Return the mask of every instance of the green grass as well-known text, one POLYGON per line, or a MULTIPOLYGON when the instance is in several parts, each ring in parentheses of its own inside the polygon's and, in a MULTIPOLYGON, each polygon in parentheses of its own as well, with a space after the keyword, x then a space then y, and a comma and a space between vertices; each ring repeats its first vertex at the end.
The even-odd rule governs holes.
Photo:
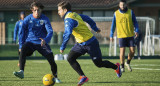
MULTIPOLYGON (((133 71, 133 72, 126 71, 122 76, 121 78, 117 78, 115 71, 111 69, 101 68, 97 68, 90 59, 85 59, 87 60, 78 60, 84 72, 89 78, 90 79, 89 82, 84 84, 84 86, 159 86, 160 84, 160 60, 158 59, 153 59, 155 60, 150 59, 140 60, 132 60, 131 67, 132 65, 133 71), (136 68, 145 68, 150 69, 152 70, 140 69, 134 69, 136 68)), ((11 73, 14 71, 20 70, 19 69, 17 66, 18 60, 0 60, 0 86, 43 86, 42 81, 42 77, 46 74, 51 74, 50 68, 48 62, 45 60, 27 60, 25 70, 25 77, 24 79, 20 79, 16 77, 11 73)), ((56 61, 56 62, 58 66, 58 74, 59 78, 63 83, 53 85, 56 86, 76 86, 78 82, 78 75, 70 66, 67 61, 56 61)), ((119 62, 119 59, 115 59, 113 60, 109 60, 114 63, 119 62)))

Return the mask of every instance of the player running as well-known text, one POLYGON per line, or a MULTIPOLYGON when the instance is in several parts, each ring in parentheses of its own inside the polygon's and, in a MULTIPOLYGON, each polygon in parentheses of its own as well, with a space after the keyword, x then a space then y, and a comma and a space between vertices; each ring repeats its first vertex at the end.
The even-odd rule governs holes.
POLYGON ((66 47, 66 45, 67 43, 70 38, 71 34, 73 34, 77 42, 71 50, 67 58, 68 61, 72 67, 80 76, 80 81, 78 82, 78 86, 80 86, 89 80, 87 76, 86 77, 82 70, 79 64, 76 60, 77 58, 86 53, 88 53, 92 59, 92 60, 97 67, 102 68, 100 67, 110 68, 114 69, 116 72, 118 77, 122 77, 121 76, 120 64, 119 63, 115 64, 111 63, 112 62, 105 60, 107 61, 102 61, 102 56, 101 51, 99 47, 99 43, 95 36, 93 36, 93 35, 87 26, 85 22, 87 22, 94 31, 99 33, 100 31, 100 29, 98 29, 95 22, 89 17, 85 15, 79 14, 76 13, 71 11, 71 6, 69 2, 63 1, 58 4, 58 13, 60 16, 60 17, 64 19, 65 29, 65 31, 63 35, 63 40, 62 44, 60 48, 60 52, 63 53, 66 47))
POLYGON ((52 74, 53 74, 56 79, 56 83, 60 83, 60 81, 57 77, 57 66, 54 60, 53 54, 48 43, 53 35, 53 31, 49 20, 45 15, 41 14, 44 7, 41 3, 35 2, 34 1, 31 5, 32 14, 29 15, 24 19, 22 33, 23 31, 22 42, 23 46, 22 47, 20 55, 19 64, 20 62, 20 71, 16 72, 13 72, 15 76, 16 76, 22 79, 24 78, 24 65, 26 61, 26 56, 28 53, 32 53, 36 50, 45 57, 48 61, 51 67, 52 74))
POLYGON ((128 55, 128 59, 126 63, 125 64, 130 72, 131 70, 132 72, 132 69, 130 65, 130 62, 131 60, 134 56, 135 51, 134 38, 134 34, 136 38, 138 35, 139 30, 137 20, 136 22, 136 18, 132 10, 127 8, 127 5, 126 0, 120 0, 119 4, 120 10, 119 8, 116 12, 115 10, 114 17, 112 23, 110 35, 110 40, 113 41, 113 36, 115 29, 116 26, 117 30, 117 36, 119 39, 120 55, 121 69, 122 72, 125 72, 124 66, 125 58, 125 47, 129 47, 129 49, 130 51, 128 55), (135 31, 134 29, 135 26, 135 31))

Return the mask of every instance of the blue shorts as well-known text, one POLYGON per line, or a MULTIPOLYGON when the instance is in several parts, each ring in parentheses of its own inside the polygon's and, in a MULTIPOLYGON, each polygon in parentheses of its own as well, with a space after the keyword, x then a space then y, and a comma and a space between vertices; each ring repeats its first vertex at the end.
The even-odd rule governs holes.
POLYGON ((90 44, 86 45, 81 45, 78 43, 77 42, 71 50, 72 51, 78 52, 79 53, 83 55, 83 54, 88 53, 92 59, 92 60, 97 59, 102 59, 102 55, 101 52, 99 45, 99 43, 97 39, 93 40, 90 44))
POLYGON ((119 47, 135 47, 134 38, 135 37, 129 37, 125 38, 119 38, 119 47))
POLYGON ((26 54, 31 53, 33 53, 36 49, 41 55, 46 56, 47 56, 47 55, 52 53, 52 50, 51 50, 49 45, 47 44, 46 44, 43 46, 40 45, 42 44, 36 44, 29 42, 27 42, 23 44, 22 48, 22 50, 24 46, 25 48, 26 46, 27 50, 26 54))

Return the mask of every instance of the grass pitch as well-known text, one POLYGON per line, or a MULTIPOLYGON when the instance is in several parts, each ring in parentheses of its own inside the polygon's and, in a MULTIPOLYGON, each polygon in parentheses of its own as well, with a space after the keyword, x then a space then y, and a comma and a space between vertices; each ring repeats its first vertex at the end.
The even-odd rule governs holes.
MULTIPOLYGON (((131 65, 133 69, 132 73, 128 71, 126 67, 125 72, 126 73, 123 73, 121 78, 117 78, 115 71, 111 69, 105 68, 97 68, 90 59, 83 60, 79 59, 78 61, 80 64, 84 72, 89 79, 89 82, 84 84, 83 86, 159 86, 160 84, 160 60, 158 59, 153 59, 155 60, 150 59, 140 60, 132 60, 131 65)), ((0 60, 0 86, 43 86, 42 81, 42 77, 46 74, 51 74, 49 63, 48 64, 47 60, 27 60, 26 63, 25 71, 24 76, 25 74, 24 79, 20 79, 16 77, 13 75, 13 71, 15 71, 19 70, 18 65, 17 67, 18 60, 0 60)), ((78 75, 70 66, 68 62, 63 60, 64 61, 56 61, 58 68, 58 73, 59 79, 63 82, 59 84, 57 84, 53 85, 56 86, 77 86, 79 76, 78 75)), ((111 59, 108 60, 114 63, 119 62, 119 59, 109 60, 111 59)))

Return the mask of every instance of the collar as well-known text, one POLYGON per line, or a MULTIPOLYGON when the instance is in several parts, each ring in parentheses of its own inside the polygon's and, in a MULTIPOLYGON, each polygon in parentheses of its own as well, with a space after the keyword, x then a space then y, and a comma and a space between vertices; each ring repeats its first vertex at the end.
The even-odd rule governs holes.
POLYGON ((126 13, 128 10, 128 8, 126 8, 123 10, 122 11, 119 7, 119 11, 122 13, 126 13))
POLYGON ((71 13, 71 11, 67 11, 63 17, 63 20, 67 14, 70 13, 71 13))

